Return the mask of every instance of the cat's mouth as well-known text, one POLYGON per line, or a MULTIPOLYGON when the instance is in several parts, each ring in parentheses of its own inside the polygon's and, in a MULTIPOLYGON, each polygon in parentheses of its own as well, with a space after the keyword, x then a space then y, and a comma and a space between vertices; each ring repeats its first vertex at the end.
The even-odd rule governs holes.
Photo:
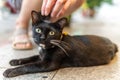
POLYGON ((40 42, 39 46, 44 49, 50 48, 54 48, 55 46, 53 44, 48 46, 48 45, 41 43, 40 42))
POLYGON ((46 45, 44 44, 39 43, 41 44, 38 45, 44 49, 46 48, 46 45))

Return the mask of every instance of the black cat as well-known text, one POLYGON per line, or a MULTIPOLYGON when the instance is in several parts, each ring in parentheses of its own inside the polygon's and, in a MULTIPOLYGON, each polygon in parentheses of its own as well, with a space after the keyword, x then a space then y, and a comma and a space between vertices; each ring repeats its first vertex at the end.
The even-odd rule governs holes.
POLYGON ((38 12, 32 11, 32 22, 33 28, 32 26, 33 33, 33 37, 35 42, 39 47, 39 55, 34 56, 27 58, 22 59, 18 59, 10 61, 10 63, 12 66, 21 65, 23 65, 15 68, 9 69, 6 70, 3 75, 6 77, 14 77, 20 75, 31 73, 46 72, 56 70, 60 68, 71 67, 81 67, 94 66, 106 64, 110 62, 113 58, 114 57, 116 52, 117 52, 117 46, 108 39, 106 39, 106 38, 93 35, 74 36, 73 36, 62 34, 62 31, 64 26, 67 22, 67 18, 63 18, 54 23, 50 23, 50 22, 46 20, 50 18, 44 16, 44 17, 40 15, 40 12, 38 12))

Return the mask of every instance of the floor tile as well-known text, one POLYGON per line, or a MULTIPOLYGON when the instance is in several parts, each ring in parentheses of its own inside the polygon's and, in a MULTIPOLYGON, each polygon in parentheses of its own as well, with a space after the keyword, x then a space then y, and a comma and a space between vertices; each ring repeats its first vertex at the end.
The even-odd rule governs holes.
POLYGON ((53 79, 54 80, 120 80, 120 76, 119 78, 120 74, 120 61, 117 60, 117 57, 115 57, 115 58, 110 64, 101 66, 87 67, 72 68, 67 68, 59 70, 53 79))

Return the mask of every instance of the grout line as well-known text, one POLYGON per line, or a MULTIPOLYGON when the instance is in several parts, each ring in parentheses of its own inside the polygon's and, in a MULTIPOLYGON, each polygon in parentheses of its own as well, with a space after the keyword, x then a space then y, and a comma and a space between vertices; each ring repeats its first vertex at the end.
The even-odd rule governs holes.
POLYGON ((59 71, 58 69, 51 79, 52 80, 53 80, 53 79, 58 72, 59 71))

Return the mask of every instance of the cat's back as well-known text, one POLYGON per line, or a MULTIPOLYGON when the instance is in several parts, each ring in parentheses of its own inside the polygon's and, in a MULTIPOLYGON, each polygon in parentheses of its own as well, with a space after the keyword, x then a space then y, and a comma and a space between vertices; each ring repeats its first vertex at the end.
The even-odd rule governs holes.
POLYGON ((107 38, 99 36, 93 35, 74 35, 76 36, 71 36, 77 41, 79 41, 85 44, 86 45, 94 44, 98 45, 99 44, 103 45, 104 44, 105 45, 110 44, 108 45, 113 44, 112 41, 107 38))
POLYGON ((113 51, 117 52, 117 48, 116 44, 115 44, 110 40, 107 38, 99 36, 93 35, 77 35, 73 36, 66 36, 66 39, 71 45, 72 46, 77 49, 81 49, 80 48, 83 50, 90 49, 88 50, 93 50, 94 52, 95 48, 97 51, 97 49, 109 51, 109 50, 113 50, 113 51))

